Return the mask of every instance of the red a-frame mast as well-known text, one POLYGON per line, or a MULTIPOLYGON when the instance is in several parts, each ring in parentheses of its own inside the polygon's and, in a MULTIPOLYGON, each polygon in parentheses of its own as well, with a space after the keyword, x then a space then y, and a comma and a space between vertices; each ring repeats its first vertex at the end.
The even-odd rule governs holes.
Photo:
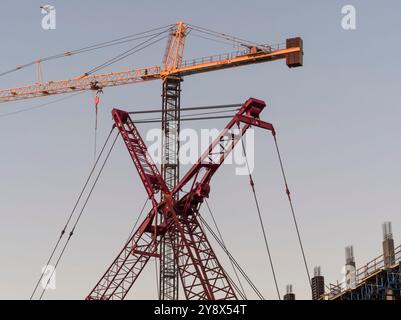
POLYGON ((147 148, 131 118, 127 112, 113 108, 112 115, 120 134, 123 139, 138 172, 152 205, 151 210, 86 299, 124 299, 151 257, 161 258, 158 250, 160 242, 167 233, 172 240, 174 256, 178 269, 186 300, 224 300, 237 299, 237 296, 227 275, 217 258, 198 219, 199 209, 202 203, 209 195, 211 178, 250 126, 256 126, 270 131, 275 135, 274 127, 269 123, 260 120, 259 115, 266 105, 263 101, 250 97, 223 130, 173 190, 169 190, 157 167, 148 153, 147 148), (175 195, 179 192, 184 194, 177 201, 175 195), (163 195, 162 200, 155 197, 160 191, 163 195), (239 133, 233 134, 232 130, 237 125, 239 133), (190 191, 184 193, 184 187, 190 191))

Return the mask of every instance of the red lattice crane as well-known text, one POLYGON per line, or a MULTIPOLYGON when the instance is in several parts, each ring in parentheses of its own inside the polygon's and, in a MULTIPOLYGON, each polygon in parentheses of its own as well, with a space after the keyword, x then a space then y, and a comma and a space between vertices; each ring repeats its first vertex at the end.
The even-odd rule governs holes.
MULTIPOLYGON (((39 76, 36 84, 7 89, 0 89, 0 103, 42 97, 59 94, 88 90, 98 91, 108 87, 144 82, 154 80, 162 80, 162 156, 161 175, 168 190, 175 190, 180 178, 178 156, 179 148, 181 85, 183 77, 196 74, 242 66, 259 63, 285 59, 289 68, 303 66, 303 40, 299 37, 287 39, 285 45, 260 45, 223 34, 225 39, 237 44, 244 49, 235 52, 218 54, 197 59, 183 61, 185 43, 190 31, 200 30, 211 36, 214 32, 204 28, 197 27, 178 21, 170 30, 166 48, 163 59, 163 66, 152 66, 102 74, 87 73, 71 79, 42 82, 39 76)), ((174 259, 174 245, 167 232, 160 242, 160 298, 165 300, 178 299, 178 271, 174 259)), ((179 194, 178 190, 172 193, 173 201, 179 201, 179 194)), ((163 197, 169 193, 161 192, 161 202, 166 201, 163 197)), ((37 60, 35 64, 40 68, 42 60, 37 60)), ((154 170, 156 167, 147 167, 146 170, 154 170)), ((64 56, 70 56, 71 52, 65 52, 64 56)), ((115 120, 118 112, 114 111, 113 115, 115 120)), ((166 215, 161 215, 162 220, 166 215)))
POLYGON ((269 130, 275 135, 273 125, 260 119, 259 115, 266 105, 263 101, 251 98, 245 103, 193 166, 172 190, 168 187, 157 167, 148 153, 147 148, 128 112, 116 109, 112 110, 112 116, 137 170, 152 205, 151 210, 86 299, 124 299, 151 257, 161 258, 158 248, 164 236, 168 234, 172 244, 174 257, 186 299, 214 300, 219 299, 227 300, 238 298, 224 269, 219 262, 198 219, 199 210, 202 203, 209 195, 211 179, 249 127, 254 126, 269 130), (174 196, 180 191, 184 194, 178 198, 174 196), (157 198, 156 193, 161 193, 163 197, 157 198), (238 128, 238 132, 234 134, 232 130, 238 128), (184 192, 184 188, 190 191, 184 192))

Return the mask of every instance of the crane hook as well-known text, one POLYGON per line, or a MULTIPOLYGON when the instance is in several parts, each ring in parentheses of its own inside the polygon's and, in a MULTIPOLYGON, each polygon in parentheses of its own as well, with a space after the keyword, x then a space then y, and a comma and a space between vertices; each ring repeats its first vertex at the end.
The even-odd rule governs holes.
POLYGON ((103 93, 102 89, 98 89, 94 98, 95 114, 95 128, 94 147, 94 161, 96 161, 97 147, 97 137, 98 119, 98 107, 100 100, 99 95, 103 93))
POLYGON ((94 98, 95 111, 97 115, 98 111, 98 106, 100 99, 99 100, 99 95, 103 93, 103 90, 102 89, 98 89, 94 98))

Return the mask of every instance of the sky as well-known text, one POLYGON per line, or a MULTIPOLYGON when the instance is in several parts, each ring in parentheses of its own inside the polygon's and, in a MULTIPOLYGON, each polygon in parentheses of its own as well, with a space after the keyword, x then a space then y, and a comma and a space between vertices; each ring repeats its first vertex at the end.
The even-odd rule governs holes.
MULTIPOLYGON (((241 103, 250 97, 266 100, 268 107, 263 113, 263 119, 274 124, 284 161, 309 267, 320 265, 327 284, 341 280, 345 245, 354 245, 356 264, 360 266, 381 254, 381 222, 392 221, 396 246, 401 236, 401 153, 400 62, 401 1, 289 1, 147 1, 48 1, 56 10, 56 30, 42 30, 41 1, 3 0, 0 18, 2 46, 0 64, 1 73, 32 60, 181 21, 262 43, 283 43, 288 37, 301 36, 304 41, 304 64, 303 68, 289 69, 283 60, 187 77, 182 84, 182 107, 241 103), (343 5, 353 5, 356 10, 356 30, 344 30, 341 25, 343 5)), ((69 99, 27 112, 4 116, 8 113, 40 105, 61 98, 53 97, 0 104, 0 299, 28 299, 93 164, 94 132, 93 93, 87 92, 69 99)), ((56 272, 56 289, 45 292, 44 299, 82 299, 88 294, 122 247, 146 198, 144 189, 122 141, 118 141, 56 272)), ((226 165, 214 177, 209 201, 228 248, 267 299, 277 299, 275 289, 247 176, 236 176, 234 166, 226 165)), ((298 299, 310 299, 310 293, 271 135, 255 129, 255 164, 254 177, 281 293, 291 283, 298 299)), ((105 89, 100 101, 98 139, 100 146, 106 138, 112 125, 111 108, 138 110, 160 108, 161 82, 152 82, 105 89)), ((42 64, 44 81, 71 78, 81 74, 132 46, 129 43, 42 64)), ((161 43, 101 70, 107 72, 161 64, 165 44, 161 43)), ((189 59, 232 51, 232 47, 188 36, 184 56, 189 59)), ((129 298, 153 299, 157 297, 155 263, 151 263, 131 291, 129 298)), ((34 67, 0 77, 0 89, 35 83, 34 67)), ((185 129, 223 128, 226 120, 182 124, 185 129)), ((215 250, 228 272, 232 274, 228 260, 220 249, 215 250)), ((155 126, 140 126, 143 135, 155 126)), ((202 209, 202 215, 209 219, 208 212, 202 209)), ((249 297, 254 297, 248 287, 249 297)))

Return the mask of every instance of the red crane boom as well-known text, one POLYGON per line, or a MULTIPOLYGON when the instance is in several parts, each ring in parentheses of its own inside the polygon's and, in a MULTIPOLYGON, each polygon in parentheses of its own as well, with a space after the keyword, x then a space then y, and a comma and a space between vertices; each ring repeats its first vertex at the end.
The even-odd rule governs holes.
POLYGON ((174 255, 186 299, 195 299, 211 300, 222 299, 237 299, 233 286, 216 256, 198 219, 200 205, 209 194, 211 178, 250 126, 256 126, 270 131, 275 134, 272 124, 260 120, 259 115, 266 105, 263 101, 250 98, 243 105, 230 122, 173 190, 169 190, 159 171, 148 153, 147 148, 128 113, 121 110, 114 109, 112 113, 115 124, 123 139, 141 179, 152 205, 152 209, 88 296, 87 299, 124 299, 151 257, 158 257, 157 248, 164 236, 168 234, 172 242, 174 255), (175 195, 181 189, 191 182, 191 189, 176 201, 175 195), (163 193, 162 200, 158 201, 154 195, 159 192, 163 193), (236 126, 240 127, 237 135, 230 132, 236 126))

